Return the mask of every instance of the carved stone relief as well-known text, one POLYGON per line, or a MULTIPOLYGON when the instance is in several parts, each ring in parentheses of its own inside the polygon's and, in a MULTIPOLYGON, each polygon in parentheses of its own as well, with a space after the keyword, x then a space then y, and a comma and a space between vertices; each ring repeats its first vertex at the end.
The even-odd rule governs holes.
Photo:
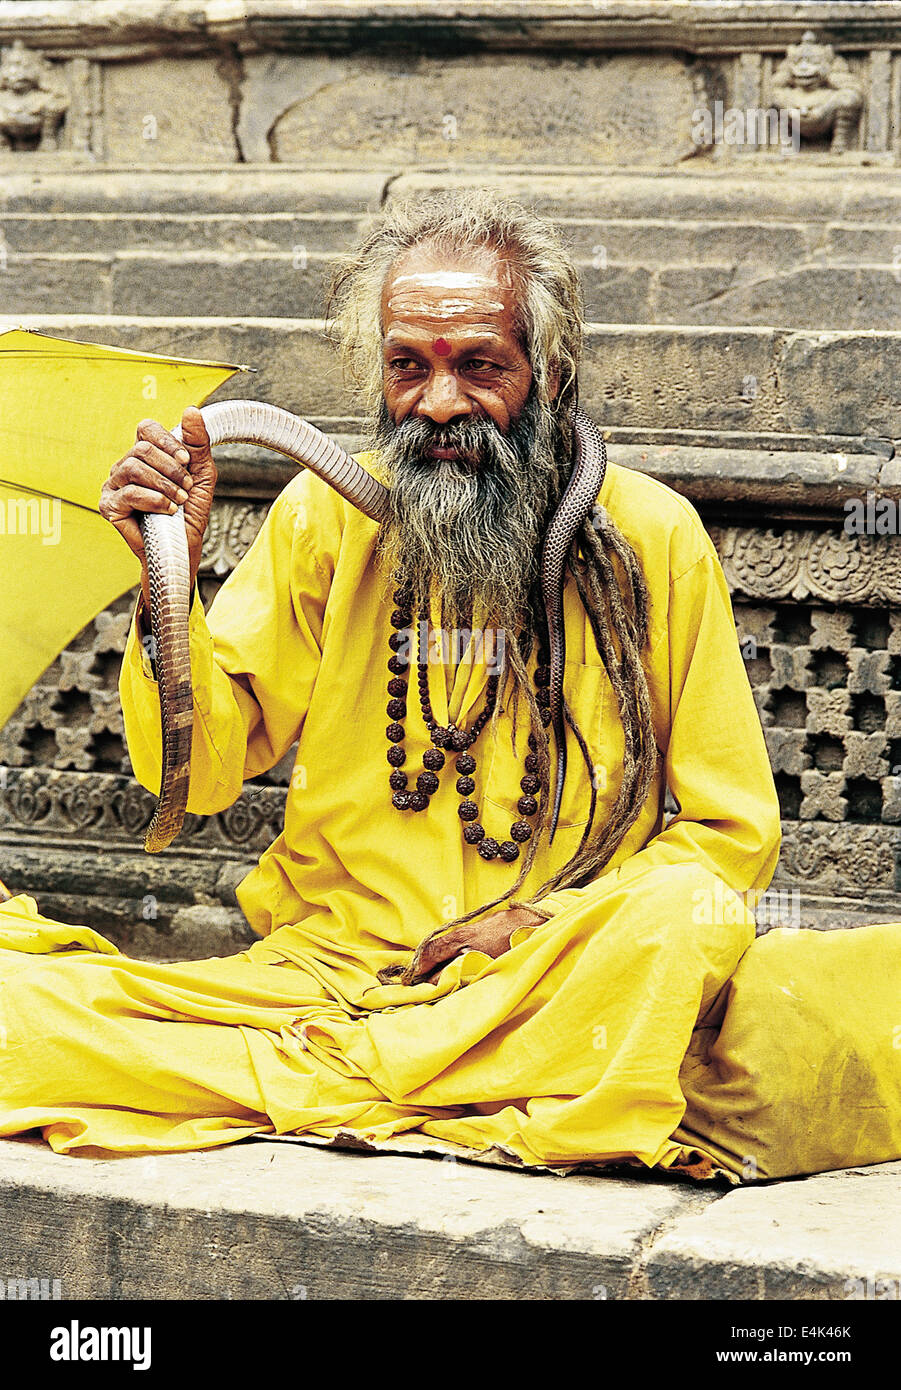
POLYGON ((840 154, 851 148, 863 102, 862 93, 846 62, 829 44, 818 41, 813 31, 807 30, 800 43, 790 46, 785 57, 773 74, 771 96, 778 107, 796 112, 802 141, 831 138, 830 153, 840 154))
POLYGON ((69 95, 54 66, 40 54, 27 48, 19 39, 0 53, 0 149, 16 152, 55 152, 59 147, 59 131, 70 103, 69 95))

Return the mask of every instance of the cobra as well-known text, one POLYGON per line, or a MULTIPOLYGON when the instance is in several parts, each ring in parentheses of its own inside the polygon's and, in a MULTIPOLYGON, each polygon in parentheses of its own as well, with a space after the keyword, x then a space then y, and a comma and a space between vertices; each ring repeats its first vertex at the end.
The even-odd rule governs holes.
MULTIPOLYGON (((145 838, 145 851, 156 854, 174 841, 183 826, 189 790, 193 710, 189 639, 190 572, 183 508, 172 514, 144 513, 139 517, 145 547, 151 603, 151 629, 161 711, 162 764, 159 800, 145 838)), ((550 659, 550 711, 557 756, 550 839, 557 828, 566 770, 566 747, 563 686, 565 647, 563 592, 565 568, 572 542, 595 503, 606 473, 606 453, 603 438, 590 418, 579 409, 574 416, 576 458, 568 484, 547 528, 542 550, 540 576, 550 659)), ((260 402, 238 400, 212 404, 200 411, 212 446, 228 442, 250 443, 270 449, 311 470, 371 519, 381 523, 388 511, 389 491, 334 441, 306 421, 285 410, 260 402)), ((171 431, 180 440, 180 426, 171 431)))

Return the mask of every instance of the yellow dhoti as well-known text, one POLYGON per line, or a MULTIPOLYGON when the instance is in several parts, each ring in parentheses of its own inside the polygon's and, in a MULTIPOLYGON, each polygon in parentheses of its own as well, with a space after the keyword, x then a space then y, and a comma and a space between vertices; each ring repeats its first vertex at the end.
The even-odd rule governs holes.
POLYGON ((172 1151, 211 1147, 254 1134, 356 1135, 375 1142, 409 1131, 483 1152, 496 1146, 529 1166, 625 1160, 668 1168, 708 1158, 716 1168, 747 1178, 778 1176, 901 1156, 901 1061, 889 990, 869 989, 901 967, 901 923, 843 933, 777 932, 753 944, 755 926, 735 895, 731 921, 697 925, 698 894, 712 888, 707 870, 677 866, 618 874, 603 898, 516 933, 511 951, 494 961, 475 951, 446 966, 437 982, 408 987, 370 982, 354 1000, 323 983, 321 961, 313 974, 278 956, 278 934, 235 956, 170 965, 129 960, 93 931, 50 922, 24 894, 0 908, 0 1135, 38 1128, 56 1151, 92 1154, 172 1151), (845 1032, 828 1016, 840 993, 857 1045, 853 1058, 843 1053, 845 1032))
POLYGON ((381 986, 373 974, 358 998, 348 999, 301 966, 277 958, 279 933, 235 956, 172 965, 129 960, 93 931, 51 922, 38 914, 32 899, 21 895, 0 908, 0 1134, 38 1128, 57 1151, 132 1152, 210 1147, 258 1132, 330 1135, 349 1128, 374 1139, 409 1130, 482 1150, 498 1144, 529 1164, 630 1157, 648 1164, 673 1162, 681 1147, 668 1139, 684 1113, 678 1073, 698 1018, 707 1012, 753 936, 753 920, 701 929, 692 922, 693 893, 710 878, 705 870, 677 866, 614 879, 605 898, 516 933, 511 951, 494 961, 475 951, 451 963, 433 984, 381 986))

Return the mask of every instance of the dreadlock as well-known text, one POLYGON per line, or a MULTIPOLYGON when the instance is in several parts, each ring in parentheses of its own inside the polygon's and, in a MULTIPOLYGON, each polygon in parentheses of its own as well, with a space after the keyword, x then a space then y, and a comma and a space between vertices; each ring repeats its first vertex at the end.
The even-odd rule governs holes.
MULTIPOLYGON (((582 296, 576 269, 551 223, 491 190, 451 190, 388 206, 372 225, 356 252, 341 259, 329 291, 327 317, 336 330, 347 377, 363 392, 370 419, 383 403, 380 305, 383 287, 396 259, 411 247, 425 244, 449 255, 487 246, 504 255, 514 277, 517 305, 516 328, 531 365, 537 398, 555 416, 560 438, 561 470, 548 518, 558 503, 572 467, 574 444, 573 415, 578 402, 578 368, 582 345, 582 296)), ((576 853, 531 896, 535 903, 556 889, 580 886, 591 880, 610 860, 639 815, 656 769, 657 757, 648 687, 641 660, 649 629, 649 598, 645 578, 633 549, 604 508, 598 505, 583 523, 567 559, 602 662, 615 695, 624 734, 623 782, 605 825, 594 828, 596 793, 593 776, 588 820, 576 853)), ((527 670, 534 642, 545 621, 538 582, 534 583, 519 631, 504 630, 503 667, 491 724, 495 737, 502 696, 510 686, 514 740, 521 698, 535 743, 540 785, 538 818, 515 882, 495 899, 441 926, 421 942, 408 967, 389 967, 379 978, 414 982, 427 944, 437 936, 513 898, 530 873, 550 815, 550 743, 527 670)), ((590 753, 566 701, 562 712, 591 774, 590 753)))

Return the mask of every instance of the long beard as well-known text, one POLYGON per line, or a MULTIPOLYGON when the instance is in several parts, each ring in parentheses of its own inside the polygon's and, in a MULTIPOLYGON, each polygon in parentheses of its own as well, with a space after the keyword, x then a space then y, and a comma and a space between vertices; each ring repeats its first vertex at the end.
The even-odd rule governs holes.
POLYGON ((540 403, 533 391, 505 435, 489 417, 474 417, 440 426, 425 418, 407 418, 396 427, 383 400, 371 437, 390 488, 390 511, 380 530, 377 554, 388 575, 401 574, 416 611, 425 615, 434 603, 443 626, 467 626, 476 611, 484 614, 484 622, 512 633, 531 625, 530 593, 538 576, 541 542, 551 512, 562 494, 568 471, 559 423, 549 408, 540 403), (428 452, 432 447, 456 449, 460 456, 452 460, 431 458, 428 452))

